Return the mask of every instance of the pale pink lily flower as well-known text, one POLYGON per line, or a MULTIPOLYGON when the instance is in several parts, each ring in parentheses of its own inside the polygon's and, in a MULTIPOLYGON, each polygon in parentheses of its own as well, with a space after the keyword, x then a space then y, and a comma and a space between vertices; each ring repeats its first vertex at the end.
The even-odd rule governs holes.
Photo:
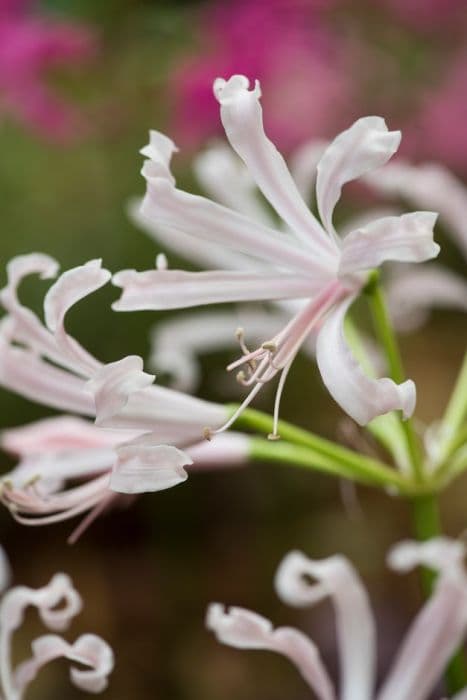
MULTIPOLYGON (((441 537, 422 543, 407 541, 397 545, 389 552, 388 565, 396 571, 406 572, 422 564, 439 572, 432 597, 427 601, 407 632, 390 670, 377 692, 375 688, 376 666, 376 628, 367 593, 361 580, 349 561, 340 555, 321 560, 311 560, 299 551, 290 552, 280 565, 275 578, 276 591, 284 602, 297 607, 308 607, 329 598, 334 606, 340 666, 340 683, 337 691, 314 642, 298 629, 287 627, 274 628, 269 620, 251 611, 236 607, 226 609, 222 604, 211 604, 207 614, 207 627, 214 632, 219 641, 235 648, 272 650, 288 658, 296 667, 309 687, 320 700, 428 700, 452 654, 465 637, 467 630, 467 578, 463 562, 466 550, 460 542, 441 537)), ((465 700, 467 689, 455 695, 452 700, 465 700)))
POLYGON ((59 521, 90 510, 90 520, 120 494, 132 494, 164 489, 183 482, 187 477, 186 467, 195 463, 201 467, 244 464, 249 456, 246 436, 232 434, 216 447, 203 441, 203 429, 208 424, 221 425, 227 418, 226 408, 153 384, 154 376, 144 373, 142 359, 131 355, 114 363, 102 364, 65 331, 65 316, 70 307, 107 283, 111 274, 102 268, 100 261, 93 261, 63 273, 47 292, 44 304, 45 326, 31 310, 21 305, 17 295, 18 285, 26 275, 39 274, 44 278, 56 276, 57 263, 41 253, 13 258, 8 267, 8 284, 0 293, 0 300, 8 313, 0 327, 0 385, 40 404, 77 415, 47 419, 23 428, 5 431, 0 439, 0 446, 20 456, 20 464, 2 479, 2 499, 10 508, 15 518, 28 524, 44 524, 59 521), (95 425, 77 416, 95 419, 95 425))
MULTIPOLYGON (((439 212, 440 222, 459 249, 465 259, 467 259, 467 188, 448 168, 438 163, 413 164, 403 160, 398 160, 366 177, 366 184, 385 198, 396 198, 403 199, 415 206, 432 206, 439 212)), ((467 282, 462 276, 441 265, 431 263, 420 267, 415 266, 405 271, 400 270, 388 281, 388 295, 392 317, 398 328, 409 330, 416 328, 424 322, 432 308, 449 308, 467 312, 467 282)))
MULTIPOLYGON (((278 300, 261 309, 240 307, 216 312, 208 311, 179 315, 166 321, 158 321, 151 334, 150 367, 170 373, 171 386, 183 391, 194 392, 201 379, 197 355, 238 345, 238 338, 247 327, 249 343, 260 344, 264 338, 274 336, 306 302, 299 300, 278 300), (203 329, 202 335, 197 331, 203 329)), ((226 143, 215 142, 195 157, 193 164, 194 176, 210 199, 252 218, 273 230, 277 225, 273 215, 260 201, 255 181, 244 164, 226 143)), ((142 200, 135 198, 129 202, 128 213, 134 224, 153 239, 163 250, 171 252, 202 269, 220 269, 243 270, 249 261, 246 256, 217 245, 202 246, 192 237, 144 216, 141 210, 142 200)), ((316 167, 324 149, 323 143, 312 141, 297 149, 291 157, 291 173, 303 197, 308 200, 314 183, 316 167)), ((315 358, 316 340, 312 333, 301 349, 310 357, 315 358)))
POLYGON ((37 638, 32 643, 32 656, 14 667, 12 661, 12 642, 14 634, 22 624, 28 606, 36 608, 42 621, 47 628, 55 632, 67 629, 73 619, 82 610, 82 601, 71 580, 66 574, 60 573, 54 576, 44 588, 34 589, 23 586, 15 586, 4 592, 8 588, 11 576, 8 562, 4 551, 0 547, 0 591, 3 595, 0 604, 0 696, 1 700, 22 700, 30 684, 45 665, 59 658, 65 658, 73 664, 70 670, 70 681, 81 690, 94 694, 102 693, 108 687, 108 677, 114 668, 114 657, 112 649, 104 640, 93 634, 82 634, 72 645, 59 635, 50 633, 37 638))
MULTIPOLYGON (((333 212, 344 184, 386 163, 398 148, 401 132, 389 132, 383 119, 374 116, 360 119, 334 140, 321 157, 317 171, 316 196, 322 225, 306 206, 282 157, 263 130, 259 83, 250 91, 247 78, 236 75, 225 81, 218 78, 213 88, 221 107, 221 118, 230 144, 244 162, 260 190, 287 226, 287 233, 281 235, 251 218, 201 197, 178 190, 170 170, 170 160, 176 148, 172 141, 158 132, 152 132, 150 144, 142 151, 148 158, 142 170, 148 187, 142 209, 144 216, 163 226, 216 246, 224 246, 247 258, 243 271, 218 270, 196 273, 162 269, 140 272, 129 270, 119 272, 112 281, 123 289, 121 298, 113 305, 116 310, 169 309, 225 302, 289 300, 301 299, 307 301, 283 329, 252 352, 242 344, 243 357, 230 365, 230 369, 246 365, 239 379, 253 388, 242 406, 249 404, 265 383, 281 372, 274 413, 276 426, 280 396, 287 373, 304 340, 321 324, 317 341, 317 361, 324 382, 333 397, 350 416, 363 425, 376 416, 400 408, 406 417, 412 414, 415 404, 415 386, 410 380, 399 385, 386 378, 376 380, 366 377, 355 361, 346 343, 343 327, 346 312, 366 282, 366 271, 388 260, 419 262, 435 257, 440 249, 433 241, 434 212, 419 212, 381 219, 350 233, 341 241, 333 224, 333 212)), ((235 419, 235 414, 222 429, 229 427, 235 419)))

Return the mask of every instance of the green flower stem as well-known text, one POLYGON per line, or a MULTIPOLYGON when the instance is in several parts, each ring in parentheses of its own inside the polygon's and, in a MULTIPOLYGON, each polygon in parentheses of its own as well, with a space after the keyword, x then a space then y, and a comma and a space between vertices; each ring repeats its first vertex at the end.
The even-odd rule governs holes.
MULTIPOLYGON (((379 273, 375 271, 371 274, 364 291, 368 297, 372 313, 376 333, 385 353, 389 368, 391 378, 397 383, 402 383, 406 378, 397 341, 389 316, 383 292, 379 282, 379 273)), ((418 438, 413 427, 413 422, 409 419, 401 422, 410 455, 414 479, 419 482, 423 482, 423 461, 418 438)))
POLYGON ((441 439, 440 450, 440 462, 445 462, 453 452, 459 445, 459 433, 465 432, 467 428, 464 424, 467 417, 467 351, 452 394, 442 420, 440 430, 441 439))
MULTIPOLYGON (((419 492, 419 487, 395 470, 388 467, 380 461, 360 454, 284 421, 279 421, 279 433, 283 440, 274 441, 252 438, 252 458, 286 462, 299 466, 317 469, 342 477, 377 486, 396 489, 399 494, 413 495, 419 492)), ((241 429, 250 429, 268 434, 272 432, 273 421, 271 416, 253 409, 245 409, 234 425, 241 429)), ((238 406, 230 406, 232 414, 238 406)))

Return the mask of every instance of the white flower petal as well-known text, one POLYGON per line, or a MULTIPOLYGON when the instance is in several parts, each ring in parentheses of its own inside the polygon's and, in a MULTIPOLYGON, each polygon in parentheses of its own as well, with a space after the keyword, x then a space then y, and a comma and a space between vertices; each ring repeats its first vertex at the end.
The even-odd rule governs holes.
POLYGON ((131 394, 152 385, 155 377, 143 371, 143 360, 138 356, 128 356, 120 360, 107 364, 101 368, 87 384, 88 388, 94 394, 96 417, 96 423, 103 426, 126 405, 131 394))
POLYGON ((101 260, 92 260, 84 265, 68 270, 61 275, 45 296, 44 303, 45 320, 48 327, 54 334, 60 346, 68 357, 72 359, 85 375, 92 373, 102 365, 70 336, 65 332, 64 323, 66 314, 70 308, 80 300, 104 286, 111 279, 111 273, 101 268, 101 260))
POLYGON ((410 417, 414 411, 416 399, 416 391, 414 383, 410 380, 397 384, 389 378, 374 379, 366 376, 353 356, 344 336, 344 319, 349 306, 354 300, 350 299, 340 303, 328 316, 319 332, 317 342, 317 362, 324 383, 334 399, 357 423, 363 426, 377 416, 393 410, 402 410, 405 418, 410 417))
POLYGON ((142 203, 141 212, 143 216, 154 222, 155 226, 160 226, 174 228, 197 239, 216 244, 253 257, 261 262, 266 262, 294 270, 309 271, 310 267, 322 273, 329 270, 324 261, 315 257, 313 253, 305 249, 300 250, 295 244, 291 244, 280 232, 253 220, 236 211, 223 206, 203 197, 182 191, 163 178, 148 179, 147 191, 142 203))
POLYGON ((234 607, 225 610, 223 605, 217 604, 211 604, 208 609, 206 620, 207 627, 214 632, 219 641, 233 647, 243 649, 262 649, 276 652, 288 658, 298 669, 307 683, 316 694, 319 700, 335 700, 335 695, 332 684, 321 659, 317 648, 311 640, 298 630, 285 627, 273 629, 271 622, 258 614, 242 608, 234 607))
POLYGON ((94 404, 93 397, 87 389, 85 381, 40 359, 30 352, 17 347, 10 346, 5 342, 0 330, 0 384, 5 388, 40 404, 61 410, 90 416, 94 416, 94 404))
POLYGON ((118 431, 106 430, 96 427, 92 422, 73 416, 63 415, 38 420, 20 427, 5 429, 0 434, 0 445, 3 450, 22 457, 38 455, 67 450, 79 450, 104 447, 112 447, 129 437, 122 438, 122 433, 118 431))
POLYGON ((467 629, 467 580, 462 563, 465 552, 463 544, 444 538, 437 538, 424 543, 406 542, 397 545, 390 554, 389 562, 392 567, 400 571, 408 571, 418 564, 439 570, 440 574, 436 582, 435 591, 416 618, 408 632, 395 661, 393 668, 378 696, 378 700, 424 700, 437 683, 449 659, 464 637, 467 629))
POLYGON ((120 446, 116 449, 117 455, 117 460, 113 468, 110 480, 110 488, 114 491, 129 494, 158 491, 170 488, 186 480, 188 476, 184 467, 193 463, 191 458, 185 453, 172 446, 160 445, 157 436, 145 435, 129 443, 120 446))
POLYGON ((214 469, 221 469, 242 466, 247 466, 250 455, 250 438, 246 434, 229 431, 216 435, 214 439, 210 441, 204 440, 188 447, 186 451, 192 460, 193 464, 189 471, 202 471, 214 469))
POLYGON ((107 643, 97 636, 90 634, 80 636, 72 645, 56 635, 45 635, 34 640, 32 644, 33 657, 19 665, 15 675, 15 684, 19 691, 23 693, 26 688, 35 678, 43 666, 58 658, 63 658, 88 666, 85 670, 74 667, 70 668, 70 676, 73 683, 82 690, 92 693, 99 693, 106 689, 108 682, 107 678, 114 666, 114 659, 112 650, 107 643))
POLYGON ((348 129, 337 136, 324 153, 318 165, 317 186, 316 191, 317 195, 318 209, 325 229, 330 232, 334 232, 334 228, 332 223, 334 208, 340 197, 343 185, 386 163, 397 150, 400 142, 401 135, 399 131, 389 132, 385 122, 381 117, 366 117, 358 120, 348 129))
POLYGON ((399 330, 412 330, 421 326, 427 318, 431 309, 435 308, 450 309, 467 312, 467 282, 460 276, 435 264, 419 268, 413 267, 408 271, 397 275, 387 284, 387 298, 392 321, 399 330))
POLYGON ((263 194, 280 216, 305 244, 311 250, 324 257, 334 253, 333 244, 304 202, 282 156, 264 132, 261 106, 259 101, 260 95, 259 82, 250 92, 248 79, 241 75, 234 75, 227 81, 218 78, 214 84, 214 92, 221 106, 221 118, 229 142, 244 162, 263 194))
POLYGON ((279 273, 257 273, 220 271, 204 272, 188 272, 177 270, 151 270, 140 272, 133 270, 123 270, 114 275, 113 284, 122 288, 122 296, 111 307, 118 311, 151 310, 162 310, 193 307, 202 305, 229 302, 271 300, 293 298, 307 298, 313 296, 322 286, 321 280, 310 279, 303 275, 279 273))
POLYGON ((319 561, 310 560, 300 552, 295 551, 288 554, 280 565, 275 578, 275 585, 278 595, 285 602, 298 607, 313 605, 328 596, 332 599, 336 614, 336 621, 341 667, 341 691, 340 696, 342 700, 372 700, 374 687, 376 642, 374 622, 367 595, 360 579, 351 564, 343 557, 338 555, 319 561), (312 585, 305 579, 311 576, 318 582, 312 585))
POLYGON ((152 177, 162 177, 173 183, 176 183, 170 170, 170 165, 173 154, 179 150, 172 140, 162 133, 155 130, 150 130, 150 140, 148 144, 140 150, 140 153, 150 160, 145 162, 145 167, 152 177))
POLYGON ((135 198, 129 201, 127 208, 128 216, 135 226, 151 237, 164 251, 171 251, 181 258, 191 262, 202 269, 206 268, 217 269, 259 269, 262 265, 246 255, 210 241, 208 245, 200 245, 198 238, 184 232, 177 228, 162 224, 157 218, 150 218, 142 212, 142 198, 135 198))
POLYGON ((349 233, 343 241, 339 273, 343 275, 380 266, 384 262, 389 260, 403 262, 422 262, 437 256, 440 250, 439 245, 433 241, 433 229, 438 215, 431 212, 415 212, 396 217, 392 216, 380 219, 349 233))
POLYGON ((439 212, 441 224, 447 227, 447 231, 452 235, 467 258, 467 189, 464 184, 452 174, 449 170, 439 163, 429 163, 417 165, 410 164, 403 160, 399 160, 373 173, 365 179, 369 186, 385 195, 401 197, 410 201, 418 207, 434 209, 439 212))
POLYGON ((193 166, 196 177, 205 192, 213 199, 223 205, 241 213, 250 218, 265 225, 274 227, 274 221, 267 208, 261 205, 257 195, 256 184, 250 173, 243 163, 227 144, 218 142, 212 145, 203 151, 195 158, 193 166))

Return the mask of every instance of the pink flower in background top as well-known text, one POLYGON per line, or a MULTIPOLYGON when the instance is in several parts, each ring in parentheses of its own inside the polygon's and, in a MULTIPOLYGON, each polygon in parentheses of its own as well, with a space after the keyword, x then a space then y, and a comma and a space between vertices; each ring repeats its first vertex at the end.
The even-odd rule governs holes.
POLYGON ((201 40, 192 57, 185 60, 175 71, 173 93, 175 105, 175 121, 174 132, 179 142, 186 147, 196 147, 205 139, 219 132, 218 108, 210 86, 219 74, 229 75, 241 73, 251 78, 259 78, 266 89, 265 107, 269 117, 266 125, 272 138, 288 151, 310 136, 331 136, 349 117, 349 110, 354 101, 347 43, 341 35, 337 41, 324 24, 319 11, 322 4, 308 0, 240 0, 215 4, 203 17, 201 40))
POLYGON ((421 96, 419 114, 411 122, 406 129, 408 150, 412 156, 418 159, 436 159, 463 173, 467 171, 466 163, 467 145, 467 52, 463 51, 454 58, 439 83, 431 89, 427 91, 421 96))
POLYGON ((83 122, 76 110, 53 90, 47 82, 47 72, 51 69, 79 64, 93 56, 96 47, 95 38, 88 28, 68 22, 56 20, 33 12, 35 6, 26 0, 15 2, 11 0, 0 0, 0 111, 12 116, 39 133, 55 140, 68 139, 83 128, 83 122))

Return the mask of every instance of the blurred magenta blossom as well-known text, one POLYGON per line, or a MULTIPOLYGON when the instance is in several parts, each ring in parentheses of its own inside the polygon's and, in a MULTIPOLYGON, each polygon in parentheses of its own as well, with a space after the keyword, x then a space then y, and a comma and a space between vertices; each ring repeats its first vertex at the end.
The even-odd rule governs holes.
POLYGON ((264 100, 268 132, 285 150, 289 150, 311 136, 331 136, 342 124, 342 112, 346 112, 347 118, 354 103, 352 82, 348 79, 350 52, 346 42, 342 37, 336 38, 327 28, 320 9, 331 4, 302 0, 241 0, 215 4, 202 16, 201 41, 194 54, 179 65, 174 77, 175 129, 177 140, 185 147, 196 147, 207 138, 219 132, 218 108, 211 87, 215 78, 221 75, 243 74, 251 79, 258 78, 265 89, 264 100))
POLYGON ((0 107, 1 113, 10 115, 38 133, 54 140, 67 140, 83 130, 84 122, 76 109, 63 98, 48 84, 47 73, 52 69, 80 64, 94 55, 96 48, 96 38, 88 28, 74 23, 56 20, 38 12, 30 0, 0 0, 0 107))

